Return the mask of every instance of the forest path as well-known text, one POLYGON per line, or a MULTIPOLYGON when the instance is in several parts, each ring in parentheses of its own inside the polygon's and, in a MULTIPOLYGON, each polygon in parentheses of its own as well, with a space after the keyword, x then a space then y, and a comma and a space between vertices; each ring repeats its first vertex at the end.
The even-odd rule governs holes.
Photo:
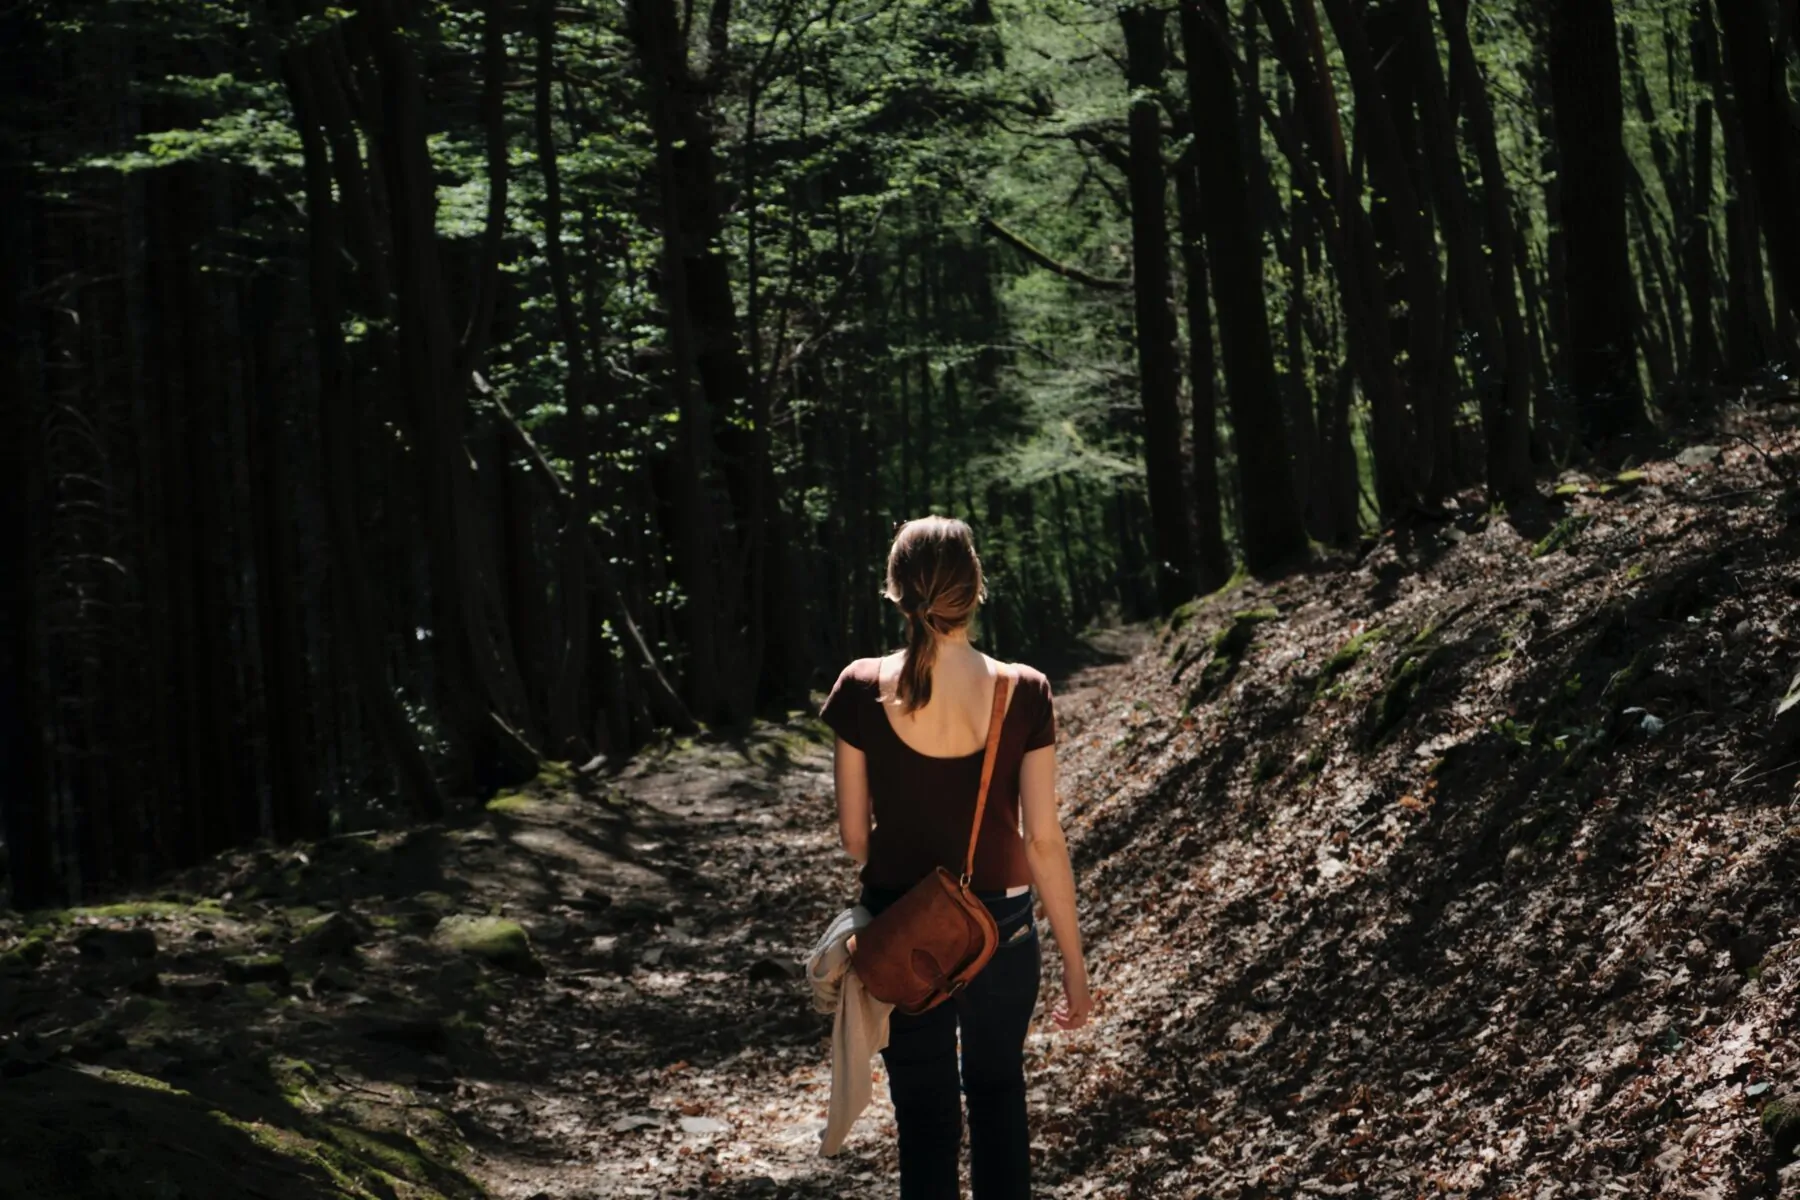
MULTIPOLYGON (((837 845, 831 797, 829 731, 810 712, 730 738, 715 737, 644 751, 609 776, 551 768, 529 785, 432 826, 346 833, 302 846, 231 852, 166 882, 161 891, 99 906, 0 917, 0 1200, 122 1200, 239 1195, 275 1200, 602 1200, 630 1196, 868 1196, 891 1192, 894 1128, 883 1088, 842 1155, 828 1161, 816 1149, 829 1091, 829 1018, 813 1013, 799 964, 822 927, 855 893, 854 869, 837 845)), ((1124 630, 1043 666, 1057 682, 1065 739, 1079 731, 1147 633, 1124 630)), ((1034 1106, 1054 1105, 1055 1073, 1038 1072, 1034 1106)), ((1040 1066, 1053 1049, 1038 1032, 1029 1051, 1040 1066)))
MULTIPOLYGON (((817 1152, 829 1091, 829 1018, 815 1014, 797 965, 829 918, 855 894, 854 869, 837 846, 831 796, 830 745, 820 724, 801 717, 748 735, 638 756, 621 773, 578 790, 549 787, 489 806, 496 836, 464 864, 472 883, 529 928, 549 978, 546 986, 522 981, 485 1018, 487 1045, 507 1077, 463 1080, 455 1109, 482 1159, 471 1170, 499 1197, 832 1196, 886 1194, 894 1168, 892 1111, 882 1087, 841 1155, 827 1160, 817 1152)), ((1066 657, 1040 663, 1053 679, 1065 741, 1079 755, 1079 734, 1148 633, 1126 629, 1100 635, 1066 657)), ((1051 1036, 1040 1025, 1028 1042, 1034 1110, 1054 1110, 1057 1093, 1051 1036)), ((1066 1039, 1071 1044, 1105 1037, 1097 1032, 1066 1039)))
MULTIPOLYGON (((1057 680, 1062 794, 1102 1012, 1089 1031, 1028 1042, 1039 1194, 1264 1200, 1275 1195, 1761 1196, 1792 1190, 1800 1141, 1800 719, 1775 707, 1800 693, 1800 496, 1771 470, 1800 452, 1799 428, 1757 445, 1701 448, 1615 478, 1568 477, 1541 511, 1500 518, 1476 504, 1282 580, 1249 581, 1182 608, 1156 636, 1127 632, 1066 664, 1037 660, 1057 680)), ((442 823, 226 854, 134 900, 0 921, 0 1200, 116 1200, 252 1195, 281 1200, 611 1200, 615 1197, 892 1196, 892 1117, 878 1102, 837 1159, 820 1158, 829 1020, 812 1012, 796 963, 855 884, 833 834, 827 731, 805 712, 746 734, 648 750, 608 777, 557 771, 442 823)))

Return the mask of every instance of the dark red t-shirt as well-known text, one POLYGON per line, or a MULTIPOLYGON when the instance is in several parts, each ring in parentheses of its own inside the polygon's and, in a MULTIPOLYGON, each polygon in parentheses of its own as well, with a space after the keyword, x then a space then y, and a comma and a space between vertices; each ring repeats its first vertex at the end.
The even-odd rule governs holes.
MULTIPOLYGON (((960 875, 966 851, 985 751, 954 757, 929 756, 908 746, 896 732, 880 701, 878 658, 857 659, 843 670, 819 714, 839 737, 866 755, 874 822, 862 883, 872 887, 906 889, 940 866, 960 875)), ((1032 883, 1020 828, 1019 777, 1025 753, 1055 743, 1056 733, 1051 684, 1041 672, 1022 664, 1015 666, 1014 692, 1005 715, 978 844, 972 887, 994 891, 1032 883)))

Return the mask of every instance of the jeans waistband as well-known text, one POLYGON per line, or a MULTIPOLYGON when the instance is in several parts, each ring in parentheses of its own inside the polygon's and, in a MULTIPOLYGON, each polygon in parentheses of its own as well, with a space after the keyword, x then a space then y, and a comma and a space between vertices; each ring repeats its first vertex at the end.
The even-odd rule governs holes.
MULTIPOLYGON (((973 890, 972 894, 983 903, 1000 927, 1003 940, 1008 934, 1011 927, 1030 917, 1035 900, 1035 893, 1031 891, 1008 897, 1003 890, 973 890)), ((859 902, 873 914, 877 914, 900 899, 905 893, 905 889, 880 888, 864 885, 859 902)))

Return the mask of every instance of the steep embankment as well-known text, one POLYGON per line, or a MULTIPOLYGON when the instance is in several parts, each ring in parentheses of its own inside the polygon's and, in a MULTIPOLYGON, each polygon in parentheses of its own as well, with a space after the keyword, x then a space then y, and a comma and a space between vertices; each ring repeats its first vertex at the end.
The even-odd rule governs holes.
POLYGON ((1724 1196, 1775 1194, 1778 1169, 1800 1135, 1797 1029, 1800 724, 1770 719, 1800 660, 1800 528, 1762 453, 1737 441, 1605 481, 1570 481, 1543 528, 1526 531, 1478 512, 1380 545, 1353 566, 1230 591, 1194 605, 1167 629, 1071 740, 1066 779, 1108 1030, 1063 1052, 1056 1099, 1068 1111, 1044 1132, 1048 1164, 1073 1195, 1724 1196))
MULTIPOLYGON (((1737 443, 1609 482, 1572 482, 1540 529, 1471 512, 1275 585, 1248 584, 1194 605, 1156 638, 1114 637, 1084 665, 1057 671, 1067 808, 1103 1014, 1086 1032, 1027 1044, 1044 1196, 1742 1196, 1768 1194, 1800 1122, 1780 1100, 1799 1089, 1795 790, 1800 714, 1778 731, 1769 716, 1800 657, 1800 535, 1760 453, 1737 443)), ((820 1160, 828 1022, 810 1011, 795 963, 854 884, 834 839, 826 731, 802 713, 787 726, 659 749, 601 776, 558 771, 441 826, 341 836, 309 847, 231 855, 134 902, 0 919, 0 1190, 2 1197, 550 1198, 892 1196, 892 1115, 881 1096, 840 1159, 820 1160)))

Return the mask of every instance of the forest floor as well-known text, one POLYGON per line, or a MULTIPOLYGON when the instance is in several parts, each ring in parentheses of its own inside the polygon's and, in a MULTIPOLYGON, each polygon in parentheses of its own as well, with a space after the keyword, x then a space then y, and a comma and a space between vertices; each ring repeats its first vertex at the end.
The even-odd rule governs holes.
MULTIPOLYGON (((1800 659, 1800 439, 1791 420, 1764 419, 1618 477, 1565 476, 1542 510, 1503 516, 1471 503, 1278 583, 1245 582, 1189 606, 1163 627, 1098 635, 1067 661, 1042 663, 1057 684, 1063 795, 1101 1010, 1089 1029, 1027 1043, 1040 1193, 1048 1196, 1751 1197, 1799 1189, 1786 1165, 1800 1139, 1800 710, 1772 718, 1800 659)), ((451 823, 227 856, 139 900, 0 920, 0 1197, 547 1198, 892 1196, 892 1119, 882 1088, 840 1157, 820 1158, 830 1022, 811 1011, 797 962, 855 885, 834 838, 826 730, 799 714, 745 735, 657 747, 608 774, 556 771, 451 823)))

